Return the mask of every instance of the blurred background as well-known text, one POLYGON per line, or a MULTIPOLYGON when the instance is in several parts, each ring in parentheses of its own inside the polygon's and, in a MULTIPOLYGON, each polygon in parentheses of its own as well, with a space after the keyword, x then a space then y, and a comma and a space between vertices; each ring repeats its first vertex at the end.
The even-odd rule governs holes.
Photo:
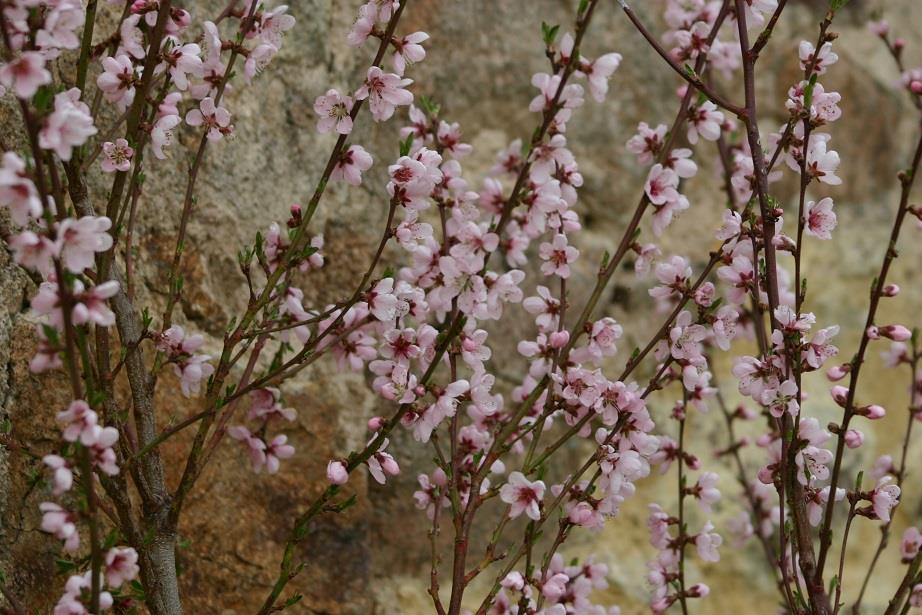
MULTIPOLYGON (((356 0, 300 0, 288 8, 298 21, 275 62, 249 87, 238 86, 228 97, 237 137, 212 147, 204 165, 185 263, 186 296, 180 325, 208 336, 211 349, 246 299, 235 251, 274 221, 283 222, 292 203, 307 201, 334 141, 316 132, 312 103, 327 88, 354 89, 371 57, 371 46, 350 49, 344 39, 361 3, 356 0)), ((906 66, 922 64, 922 4, 916 0, 852 0, 834 21, 839 60, 821 80, 826 89, 841 92, 843 117, 831 127, 832 146, 841 156, 842 187, 811 186, 810 198, 834 197, 839 224, 831 242, 808 240, 805 261, 809 282, 806 309, 816 313, 819 327, 838 323, 843 329, 836 341, 843 361, 853 356, 865 317, 870 284, 880 265, 898 199, 896 173, 908 163, 918 128, 918 113, 897 85, 899 76, 884 46, 865 26, 874 11, 882 8, 896 35, 907 39, 906 66)), ((323 360, 284 387, 285 400, 300 413, 287 432, 298 453, 273 477, 253 475, 236 447, 225 444, 186 507, 180 558, 187 613, 248 614, 260 604, 274 579, 291 520, 325 485, 325 462, 365 443, 365 420, 388 407, 372 395, 362 374, 345 373, 323 360)), ((426 61, 409 69, 414 92, 440 102, 446 120, 459 122, 475 153, 462 161, 472 190, 510 140, 529 137, 539 117, 527 111, 532 73, 546 70, 540 23, 572 25, 576 0, 410 0, 398 32, 429 32, 426 61)), ((291 612, 341 615, 429 613, 427 519, 411 502, 418 472, 430 469, 429 454, 401 432, 392 445, 404 472, 384 488, 357 472, 348 485, 359 493, 358 504, 344 514, 322 517, 301 549, 308 566, 290 585, 306 597, 291 612)), ((601 3, 583 46, 588 58, 614 50, 625 56, 603 105, 588 99, 570 123, 567 137, 585 179, 577 209, 585 226, 577 241, 582 252, 571 286, 576 305, 592 284, 601 254, 617 242, 642 191, 647 172, 623 146, 641 121, 670 124, 677 110, 677 79, 629 24, 614 1, 601 3)), ((363 144, 376 159, 362 188, 330 185, 313 228, 325 235, 327 266, 304 281, 305 305, 335 301, 364 270, 384 222, 386 165, 398 155, 398 120, 378 126, 363 113, 351 142, 363 144)), ((27 311, 33 283, 0 251, 0 410, 15 439, 42 453, 53 445, 53 417, 68 395, 52 376, 35 377, 26 366, 34 351, 34 322, 27 311)), ((48 489, 36 477, 40 464, 16 448, 0 448, 0 565, 9 587, 37 612, 50 612, 61 578, 52 581, 59 542, 39 532, 37 506, 48 489)), ((611 568, 605 599, 627 614, 646 612, 645 562, 654 555, 646 531, 647 502, 675 508, 674 473, 645 479, 636 497, 600 533, 576 532, 562 551, 568 558, 593 552, 611 568)), ((185 178, 186 154, 179 150, 148 178, 140 205, 139 298, 159 306, 181 202, 175 194, 185 178)), ((757 543, 735 546, 727 535, 720 564, 703 566, 693 557, 688 578, 710 584, 712 595, 691 605, 693 613, 778 611, 773 586, 757 543)), ((800 39, 815 41, 826 0, 791 0, 759 64, 758 90, 763 136, 788 119, 784 104, 788 87, 801 79, 796 50, 800 39)), ((909 369, 884 370, 878 356, 888 345, 873 345, 857 399, 887 407, 887 418, 867 426, 865 447, 847 454, 845 472, 851 478, 885 452, 898 453, 907 416, 909 369)), ((660 241, 664 254, 686 254, 700 272, 725 205, 714 146, 703 142, 695 153, 700 173, 683 188, 693 204, 660 241)), ((905 291, 882 305, 880 323, 922 324, 922 241, 913 221, 907 224, 891 279, 905 291)), ((625 324, 624 352, 644 343, 660 325, 645 288, 629 268, 616 276, 600 311, 625 324)), ((904 572, 897 555, 901 530, 922 518, 917 466, 922 459, 921 443, 911 450, 909 490, 897 511, 893 537, 867 595, 865 613, 879 613, 904 572)), ((726 520, 739 512, 742 498, 725 462, 711 456, 728 442, 721 415, 692 415, 692 451, 721 472, 724 497, 714 516, 719 530, 726 535, 726 520)), ((845 598, 852 599, 879 539, 878 523, 857 519, 846 559, 845 598)), ((496 360, 514 380, 526 366, 510 342, 532 332, 530 319, 522 317, 492 338, 496 360)), ((807 378, 806 412, 826 422, 840 417, 820 373, 807 378)), ((197 402, 180 397, 169 373, 159 391, 163 425, 198 412, 197 402)), ((18 139, 13 98, 0 99, 0 131, 6 143, 18 139)), ((170 469, 178 473, 192 433, 183 433, 162 447, 170 469)), ((654 31, 662 33, 661 0, 636 1, 636 11, 654 31)), ((668 433, 673 392, 652 397, 651 411, 668 433)), ((796 186, 791 175, 772 189, 784 208, 796 207, 796 186)), ((738 398, 723 355, 715 373, 731 406, 738 398)), ((186 4, 197 18, 217 13, 217 1, 186 4)), ((738 82, 719 83, 732 99, 742 99, 738 82)), ((188 130, 179 137, 191 148, 198 138, 188 130)), ((754 475, 760 456, 745 454, 754 475)), ((577 459, 576 444, 561 459, 577 459)), ((530 274, 526 289, 541 280, 530 274)))

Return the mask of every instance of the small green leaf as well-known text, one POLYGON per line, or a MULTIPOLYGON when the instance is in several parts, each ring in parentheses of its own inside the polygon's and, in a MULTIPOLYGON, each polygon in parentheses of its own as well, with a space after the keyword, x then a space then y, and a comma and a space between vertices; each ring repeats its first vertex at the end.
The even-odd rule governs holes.
POLYGON ((834 12, 844 7, 851 0, 830 0, 829 6, 830 10, 834 12))
POLYGON ((409 134, 405 140, 400 142, 399 147, 400 156, 405 156, 409 155, 413 142, 413 134, 409 134))
POLYGON ((49 85, 41 86, 33 97, 32 102, 35 109, 41 113, 50 111, 55 93, 53 87, 49 85))

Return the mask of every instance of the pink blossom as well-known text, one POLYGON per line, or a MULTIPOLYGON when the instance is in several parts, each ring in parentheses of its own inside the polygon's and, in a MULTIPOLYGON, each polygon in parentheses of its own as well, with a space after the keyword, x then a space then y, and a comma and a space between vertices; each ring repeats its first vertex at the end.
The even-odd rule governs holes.
POLYGON ((422 61, 425 58, 426 52, 421 43, 429 39, 429 35, 424 32, 415 32, 398 39, 394 39, 393 43, 395 50, 392 56, 392 62, 395 73, 399 76, 403 75, 408 65, 422 61))
POLYGON ((31 231, 24 231, 18 234, 8 237, 7 242, 14 254, 14 260, 22 266, 36 270, 46 277, 53 274, 54 270, 52 258, 59 254, 60 247, 58 243, 53 242, 44 234, 37 234, 31 231))
POLYGON ((716 317, 712 324, 712 331, 715 341, 720 349, 725 350, 729 350, 731 341, 737 336, 737 325, 739 318, 739 313, 733 306, 725 305, 719 308, 715 316, 716 317))
POLYGON ((570 277, 571 270, 569 265, 577 259, 579 255, 579 251, 575 248, 568 245, 567 237, 562 234, 556 234, 552 242, 541 244, 539 253, 541 258, 544 262, 541 267, 542 273, 547 276, 555 275, 564 279, 570 277))
POLYGON ((704 561, 715 562, 719 561, 720 557, 718 548, 722 543, 722 537, 718 534, 713 532, 714 528, 713 524, 709 521, 704 526, 701 531, 695 538, 695 543, 699 557, 704 561))
POLYGON ((314 110, 318 117, 317 131, 321 133, 326 133, 334 129, 338 133, 343 135, 348 134, 352 131, 353 123, 350 113, 353 106, 352 98, 348 96, 342 96, 336 89, 330 89, 324 95, 317 98, 314 103, 314 110))
POLYGON ((64 549, 71 553, 77 552, 80 540, 76 525, 77 515, 62 508, 55 503, 43 502, 39 507, 43 515, 41 525, 42 531, 52 534, 57 538, 64 541, 64 549))
POLYGON ((511 472, 507 483, 500 488, 500 499, 510 505, 509 518, 519 517, 523 512, 532 520, 537 521, 541 519, 540 504, 545 492, 545 484, 542 480, 530 481, 520 472, 511 472))
POLYGON ((654 157, 661 151, 667 128, 665 124, 658 125, 655 129, 651 129, 646 122, 641 122, 638 126, 638 133, 631 137, 626 146, 628 150, 638 156, 638 161, 642 164, 648 164, 653 161, 654 157))
POLYGON ((66 218, 58 228, 58 233, 61 250, 62 264, 70 271, 74 273, 82 273, 85 269, 93 266, 95 253, 108 251, 112 246, 114 241, 108 232, 111 226, 111 220, 104 216, 97 217, 91 216, 86 216, 78 219, 66 218))
POLYGON ((688 113, 688 126, 687 135, 688 141, 692 144, 697 144, 699 136, 709 141, 715 141, 719 138, 721 130, 721 125, 724 121, 724 115, 712 101, 705 101, 699 106, 691 108, 688 113))
POLYGON ((41 53, 33 51, 28 51, 23 53, 17 58, 0 67, 0 82, 4 87, 9 88, 21 99, 28 100, 36 93, 41 86, 51 83, 52 78, 51 74, 45 67, 45 59, 41 53))
POLYGON ((129 170, 131 165, 131 161, 134 151, 125 139, 120 138, 113 142, 104 142, 102 149, 103 157, 101 163, 101 167, 104 172, 111 173, 116 171, 125 172, 129 170))
POLYGON ((670 201, 674 201, 679 198, 679 194, 676 189, 678 185, 679 180, 678 176, 674 170, 664 167, 660 164, 656 164, 650 170, 647 181, 645 185, 645 191, 652 204, 657 205, 663 205, 670 201))
POLYGON ((872 504, 873 513, 877 519, 888 523, 891 519, 890 514, 892 510, 899 502, 901 492, 900 487, 894 484, 890 484, 893 480, 891 476, 884 476, 878 482, 870 497, 872 504))
POLYGON ((58 413, 56 417, 59 423, 64 424, 62 436, 65 441, 72 442, 79 441, 86 446, 92 445, 96 435, 94 429, 97 425, 97 415, 84 400, 74 400, 69 405, 67 409, 58 413))
POLYGON ((245 446, 253 471, 259 473, 267 461, 266 454, 266 443, 261 439, 253 434, 244 426, 238 425, 229 427, 227 432, 230 437, 241 442, 245 446))
POLYGON ((696 484, 692 489, 695 498, 699 500, 699 504, 704 512, 711 512, 712 505, 718 501, 721 497, 720 491, 717 487, 719 476, 713 472, 704 472, 698 479, 696 484))
POLYGON ((151 146, 156 158, 164 159, 168 156, 163 152, 163 147, 171 145, 173 137, 173 131, 181 122, 181 117, 177 114, 166 114, 159 118, 155 123, 151 131, 151 146))
POLYGON ((837 220, 836 215, 833 210, 833 202, 831 198, 827 197, 817 202, 811 201, 806 203, 804 214, 806 221, 805 229, 807 233, 817 238, 826 240, 831 239, 831 231, 835 228, 837 220))
POLYGON ((385 438, 379 449, 366 461, 369 471, 377 482, 381 484, 386 484, 386 475, 395 476, 399 474, 400 470, 399 466, 393 457, 389 453, 383 452, 390 442, 385 438))
POLYGON ((15 152, 4 152, 0 169, 0 206, 8 208, 12 219, 16 224, 24 226, 29 222, 30 218, 39 218, 42 213, 42 205, 36 187, 28 175, 25 163, 15 152))
POLYGON ((120 111, 124 111, 133 101, 135 94, 135 87, 136 79, 132 59, 127 55, 120 55, 113 57, 105 57, 102 61, 103 72, 97 77, 97 85, 107 101, 115 104, 120 111))
POLYGON ((42 458, 43 463, 53 471, 53 486, 52 493, 59 495, 71 489, 73 482, 73 473, 69 462, 61 456, 51 454, 42 458))
POLYGON ((331 175, 331 179, 345 181, 350 184, 356 186, 360 185, 362 181, 362 172, 366 171, 373 165, 373 159, 361 145, 352 145, 342 154, 337 162, 331 175))
POLYGON ((922 545, 922 533, 915 527, 908 527, 904 532, 901 539, 900 550, 901 558, 904 563, 910 563, 918 554, 922 545))
POLYGON ((278 47, 269 43, 261 43, 251 50, 244 65, 244 76, 247 83, 251 82, 253 78, 264 70, 279 51, 278 47))
POLYGON ((369 2, 360 8, 358 17, 354 23, 347 38, 348 44, 352 46, 359 46, 368 39, 375 27, 376 22, 378 18, 378 12, 373 2, 369 2))
POLYGON ((887 367, 892 368, 904 362, 909 362, 909 354, 907 345, 903 342, 892 342, 888 351, 881 352, 880 355, 887 367))
POLYGON ((410 79, 402 78, 396 74, 383 72, 380 68, 372 66, 368 71, 365 83, 359 89, 354 96, 356 100, 369 99, 369 106, 374 120, 380 122, 389 119, 393 114, 397 106, 405 106, 413 103, 413 94, 404 88, 414 82, 410 79))
MULTIPOLYGON (((531 82, 533 86, 539 89, 540 93, 529 103, 529 110, 533 112, 548 111, 561 85, 561 75, 549 75, 545 73, 535 73, 532 78, 531 82)), ((556 103, 564 109, 572 109, 580 106, 584 103, 582 86, 575 84, 565 85, 556 103)))
POLYGON ((214 373, 214 367, 210 364, 206 362, 211 359, 210 355, 198 354, 188 356, 184 356, 175 361, 173 366, 176 376, 180 379, 181 391, 185 397, 191 397, 198 394, 200 391, 202 381, 210 376, 214 373))
POLYGON ((570 579, 565 573, 553 573, 541 583, 541 591, 543 596, 552 602, 559 600, 567 592, 567 585, 570 579))
POLYGON ((767 389, 763 394, 762 399, 762 403, 768 407, 771 415, 777 418, 782 417, 785 412, 793 417, 798 415, 800 409, 798 401, 798 387, 795 381, 791 379, 787 379, 776 389, 767 389))
POLYGON ((196 77, 201 75, 203 64, 200 57, 201 48, 195 43, 179 44, 177 40, 168 36, 164 41, 165 50, 162 50, 161 55, 163 62, 156 67, 155 74, 159 74, 167 69, 173 82, 178 90, 183 91, 187 90, 189 86, 188 75, 196 77))
POLYGON ((127 581, 134 580, 139 573, 140 569, 138 565, 138 554, 133 548, 127 547, 114 547, 107 552, 105 556, 105 571, 104 571, 106 582, 111 588, 119 588, 127 581))
POLYGON ((46 118, 45 123, 39 134, 39 145, 44 149, 52 150, 64 161, 70 161, 73 148, 84 144, 89 137, 97 133, 89 107, 84 103, 80 101, 81 91, 77 88, 72 88, 56 95, 54 101, 54 111, 46 118))
POLYGON ((188 112, 185 118, 187 124, 195 127, 204 125, 207 131, 206 136, 211 141, 219 141, 224 136, 232 133, 234 127, 230 123, 231 115, 225 108, 216 106, 212 98, 206 97, 200 102, 199 109, 193 109, 188 112))
POLYGON ((287 443, 287 435, 281 434, 276 436, 267 444, 265 449, 266 467, 268 474, 274 474, 278 472, 280 465, 280 460, 289 458, 295 454, 295 448, 287 443))
POLYGON ((620 65, 622 58, 621 54, 615 53, 609 53, 599 57, 591 63, 581 65, 580 70, 587 76, 589 85, 590 93, 597 102, 603 102, 608 91, 610 77, 620 65))
POLYGON ((807 152, 807 171, 811 177, 817 179, 821 182, 831 185, 840 185, 843 181, 835 174, 840 162, 838 153, 834 151, 827 151, 827 145, 825 140, 819 139, 815 140, 811 139, 809 148, 807 152))
MULTIPOLYGON (((119 46, 116 52, 116 56, 126 54, 131 56, 138 60, 143 59, 146 55, 146 51, 144 45, 144 35, 138 25, 142 15, 130 15, 123 20, 119 28, 119 46)), ((211 22, 206 22, 206 32, 207 30, 207 24, 211 22)))
POLYGON ((444 121, 440 121, 437 132, 437 138, 439 143, 445 151, 449 153, 455 158, 462 158, 471 153, 473 149, 471 145, 466 143, 461 142, 461 131, 458 123, 454 123, 450 124, 444 121))
MULTIPOLYGON (((89 615, 89 611, 83 601, 90 592, 92 581, 92 572, 88 571, 81 575, 73 575, 69 577, 65 585, 65 591, 54 608, 53 615, 89 615)), ((104 611, 110 609, 114 602, 111 594, 106 591, 99 591, 99 610, 104 611)))
POLYGON ((687 148, 678 148, 670 151, 664 163, 665 166, 675 171, 680 178, 689 178, 694 177, 697 173, 698 168, 695 162, 691 159, 692 151, 687 148))
POLYGON ((798 48, 798 53, 801 63, 801 69, 806 70, 809 62, 813 62, 814 71, 817 75, 821 75, 825 73, 828 67, 838 61, 838 55, 832 51, 832 42, 827 42, 822 45, 818 53, 813 45, 808 41, 801 41, 798 48))

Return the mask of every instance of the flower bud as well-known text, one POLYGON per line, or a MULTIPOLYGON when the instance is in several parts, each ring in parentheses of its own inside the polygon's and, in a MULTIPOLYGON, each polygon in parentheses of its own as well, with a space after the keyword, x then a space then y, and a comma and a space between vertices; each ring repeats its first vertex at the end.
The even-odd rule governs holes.
POLYGON ((846 363, 846 364, 839 365, 831 367, 827 372, 827 378, 832 382, 836 382, 840 380, 846 376, 850 371, 851 365, 846 363))
POLYGON ((369 431, 378 431, 384 426, 385 422, 384 418, 379 416, 370 418, 367 424, 369 431))
POLYGON ((447 476, 444 471, 440 468, 436 468, 432 475, 432 483, 440 487, 445 487, 448 481, 447 476))
POLYGON ((858 448, 864 443, 864 435, 861 431, 854 429, 848 429, 845 434, 845 443, 848 448, 853 449, 858 448))
POLYGON ((686 590, 687 597, 695 598, 706 597, 709 593, 709 587, 705 584, 701 583, 697 583, 688 588, 687 592, 686 590))
POLYGON ((400 469, 398 464, 392 457, 388 456, 384 456, 381 460, 381 466, 384 472, 392 476, 396 476, 400 473, 400 469))
POLYGON ((888 325, 878 328, 881 335, 895 341, 901 342, 909 340, 912 336, 912 332, 906 327, 902 325, 888 325))
POLYGON ((835 402, 839 405, 843 407, 846 405, 848 393, 849 389, 843 386, 838 385, 833 387, 830 391, 832 397, 835 402))
POLYGON ((570 336, 568 331, 563 330, 551 333, 549 337, 549 343, 552 348, 559 349, 565 346, 569 341, 570 336))
POLYGON ((348 480, 349 474, 344 463, 340 461, 329 461, 326 472, 328 481, 335 485, 344 485, 348 480))
POLYGON ((874 404, 857 408, 856 407, 855 413, 861 416, 863 416, 871 420, 876 420, 884 417, 886 413, 885 409, 881 406, 874 404))
POLYGON ((874 325, 872 325, 867 328, 866 333, 868 339, 872 340, 876 340, 880 338, 880 335, 878 327, 874 325))
POLYGON ((882 296, 887 297, 893 297, 898 295, 901 289, 898 285, 894 284, 888 284, 883 287, 882 292, 882 296))

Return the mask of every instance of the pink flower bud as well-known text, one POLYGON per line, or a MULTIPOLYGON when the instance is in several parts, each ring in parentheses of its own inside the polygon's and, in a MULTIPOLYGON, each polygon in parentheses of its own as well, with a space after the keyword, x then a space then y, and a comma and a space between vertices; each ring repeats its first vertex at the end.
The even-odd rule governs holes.
POLYGON ((705 584, 700 583, 690 586, 686 592, 688 597, 696 598, 705 597, 709 594, 709 587, 705 584))
POLYGON ((696 470, 700 469, 701 465, 700 459, 696 455, 687 454, 685 458, 686 464, 690 470, 696 470))
POLYGON ((864 441, 864 435, 860 430, 850 429, 845 432, 845 443, 848 448, 855 449, 861 446, 864 441))
POLYGON ((565 346, 569 341, 569 331, 563 330, 552 333, 549 337, 550 346, 555 349, 559 349, 565 346))
POLYGON ((876 340, 880 338, 879 330, 877 326, 872 325, 867 328, 866 333, 867 337, 871 340, 876 340))
POLYGON ((377 431, 381 429, 385 423, 385 418, 378 416, 370 418, 367 424, 369 430, 373 431, 377 431))
POLYGON ((758 472, 758 478, 760 482, 766 485, 773 485, 773 472, 771 468, 767 466, 763 466, 758 472))
POLYGON ((887 35, 890 29, 888 22, 882 20, 876 21, 869 22, 868 27, 871 32, 879 36, 883 37, 887 35))
POLYGON ((922 94, 922 81, 915 80, 910 83, 910 89, 913 93, 918 94, 922 94))
POLYGON ((396 461, 390 456, 386 456, 381 461, 381 466, 384 472, 392 476, 397 476, 400 472, 400 468, 396 461))
POLYGON ((830 391, 832 397, 835 402, 839 405, 843 407, 846 405, 847 398, 849 389, 843 386, 838 385, 833 387, 830 391))
POLYGON ((912 336, 912 332, 907 327, 900 325, 887 325, 879 328, 879 331, 881 335, 894 341, 898 341, 900 342, 909 340, 912 336))
POLYGON ((874 404, 855 409, 856 414, 863 416, 871 420, 876 420, 884 417, 886 413, 885 409, 881 406, 874 404))
POLYGON ((894 284, 888 284, 883 287, 882 291, 882 295, 886 297, 893 297, 898 295, 901 289, 898 285, 894 284))
POLYGON ((328 481, 335 485, 344 485, 348 480, 349 474, 344 463, 340 461, 329 461, 326 472, 328 481))
POLYGON ((894 41, 893 46, 896 50, 900 51, 903 47, 904 48, 906 43, 905 39, 897 37, 894 41))
POLYGON ((850 364, 841 364, 843 365, 832 366, 827 372, 827 378, 832 382, 836 382, 842 379, 849 373, 851 368, 850 364))
POLYGON ((447 477, 444 471, 440 468, 436 468, 432 475, 431 479, 433 484, 440 487, 445 487, 447 484, 447 477))

